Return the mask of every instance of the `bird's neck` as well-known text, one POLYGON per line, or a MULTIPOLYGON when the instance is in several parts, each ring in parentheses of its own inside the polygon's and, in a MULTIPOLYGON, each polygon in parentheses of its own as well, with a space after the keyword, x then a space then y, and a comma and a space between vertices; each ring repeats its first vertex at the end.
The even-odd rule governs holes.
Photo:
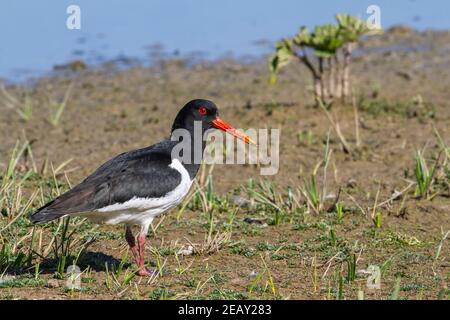
POLYGON ((175 142, 173 155, 179 159, 190 175, 191 179, 194 179, 200 167, 203 157, 204 150, 206 146, 206 141, 203 140, 203 131, 195 132, 194 127, 187 127, 185 126, 182 131, 177 131, 173 130, 171 134, 171 140, 175 142))

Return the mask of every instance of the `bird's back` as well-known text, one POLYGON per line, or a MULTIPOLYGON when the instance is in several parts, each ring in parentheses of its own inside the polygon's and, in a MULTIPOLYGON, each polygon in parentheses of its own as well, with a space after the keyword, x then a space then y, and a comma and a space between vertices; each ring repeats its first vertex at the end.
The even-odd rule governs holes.
POLYGON ((30 216, 30 220, 35 223, 43 223, 66 215, 95 212, 109 206, 125 203, 133 199, 154 199, 163 197, 175 189, 182 181, 182 174, 172 165, 171 151, 176 142, 165 140, 159 143, 146 148, 135 150, 120 154, 102 165, 75 187, 45 205, 30 216))

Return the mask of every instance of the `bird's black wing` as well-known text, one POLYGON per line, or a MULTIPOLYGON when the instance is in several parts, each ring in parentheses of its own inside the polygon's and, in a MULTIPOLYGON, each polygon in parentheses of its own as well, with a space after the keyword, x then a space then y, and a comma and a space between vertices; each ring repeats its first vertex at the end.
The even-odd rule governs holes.
POLYGON ((30 216, 30 220, 35 223, 42 223, 70 214, 89 212, 113 204, 126 202, 134 197, 156 198, 162 197, 178 186, 181 181, 181 174, 176 170, 170 167, 171 161, 170 148, 154 144, 154 146, 121 154, 105 163, 78 185, 47 204, 30 216))

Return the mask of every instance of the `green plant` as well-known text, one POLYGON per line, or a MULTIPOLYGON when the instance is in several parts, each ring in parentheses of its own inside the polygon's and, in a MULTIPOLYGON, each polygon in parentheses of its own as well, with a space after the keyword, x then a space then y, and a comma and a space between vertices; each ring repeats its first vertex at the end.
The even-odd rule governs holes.
POLYGON ((33 105, 29 96, 27 95, 25 98, 25 100, 21 108, 17 108, 16 111, 19 115, 24 121, 28 121, 31 120, 33 113, 33 105))
POLYGON ((298 142, 301 144, 305 144, 310 146, 314 144, 316 141, 316 140, 312 131, 310 130, 304 130, 298 132, 297 135, 298 142))
POLYGON ((155 300, 165 300, 169 299, 174 296, 174 293, 169 290, 170 289, 165 286, 159 286, 153 290, 149 296, 150 299, 155 300))
POLYGON ((306 27, 301 27, 299 32, 294 37, 284 39, 276 44, 275 54, 270 57, 269 68, 271 75, 271 83, 275 83, 277 79, 277 75, 280 69, 290 63, 294 57, 306 66, 312 75, 314 88, 314 97, 317 105, 321 101, 328 105, 336 98, 348 98, 350 94, 351 83, 350 82, 350 66, 351 56, 356 43, 362 36, 373 32, 367 26, 365 22, 360 19, 347 14, 336 14, 337 24, 328 24, 316 26, 311 33, 306 27), (312 51, 314 55, 313 57, 308 53, 312 51))
POLYGON ((329 145, 330 136, 328 133, 325 149, 323 160, 322 160, 317 164, 312 173, 309 180, 304 180, 303 186, 299 188, 301 192, 305 198, 308 206, 314 213, 318 214, 325 209, 329 210, 329 208, 324 208, 324 204, 327 193, 327 172, 331 157, 332 151, 329 145), (319 190, 317 179, 317 175, 318 171, 322 166, 323 168, 322 190, 319 190))
POLYGON ((339 202, 337 203, 336 204, 336 218, 339 224, 340 222, 341 224, 344 214, 344 207, 343 203, 339 202))
POLYGON ((57 102, 49 98, 49 104, 51 108, 53 111, 50 116, 49 118, 49 122, 56 128, 59 124, 60 120, 65 109, 71 92, 73 87, 73 83, 71 83, 65 92, 63 100, 61 102, 57 102))
POLYGON ((270 270, 268 267, 263 255, 260 255, 263 267, 261 272, 258 273, 253 281, 249 284, 248 288, 248 292, 251 294, 253 292, 257 289, 258 289, 258 284, 263 281, 265 275, 266 280, 263 288, 262 291, 265 292, 269 289, 270 289, 270 293, 275 296, 276 294, 276 287, 270 270))
MULTIPOLYGON (((333 281, 335 284, 336 288, 334 289, 335 297, 336 300, 343 300, 344 298, 344 278, 341 274, 340 271, 335 271, 335 272, 333 275, 333 281)), ((332 298, 331 293, 330 291, 328 294, 329 298, 332 298)))
POLYGON ((44 285, 44 281, 41 279, 36 279, 32 276, 28 274, 27 274, 16 277, 13 277, 9 279, 3 280, 0 284, 0 289, 3 288, 12 288, 31 287, 39 287, 44 285))
POLYGON ((63 171, 68 162, 65 162, 54 169, 50 163, 52 177, 48 177, 38 171, 32 155, 31 144, 26 140, 24 143, 17 142, 12 152, 9 160, 0 178, 0 272, 34 272, 34 278, 39 278, 43 260, 54 259, 56 267, 55 272, 56 277, 63 278, 65 274, 65 268, 71 261, 76 261, 90 241, 82 241, 92 226, 80 218, 70 219, 62 219, 56 223, 52 223, 42 226, 33 226, 29 224, 28 215, 45 202, 50 200, 59 194, 71 184, 58 180, 59 170, 63 171), (74 237, 81 228, 80 236, 74 237))
POLYGON ((14 109, 21 119, 27 122, 27 121, 31 120, 33 113, 33 105, 28 93, 26 93, 23 101, 15 97, 7 91, 4 85, 0 83, 0 92, 3 96, 5 105, 10 109, 14 109))
POLYGON ((248 295, 246 293, 234 291, 235 290, 222 289, 218 287, 212 291, 208 296, 208 299, 217 300, 221 299, 224 300, 239 300, 248 299, 248 295))
POLYGON ((273 213, 273 219, 269 222, 274 225, 281 223, 282 219, 286 214, 285 207, 281 198, 281 195, 277 193, 275 188, 273 184, 267 181, 261 181, 254 186, 253 187, 253 182, 250 188, 245 188, 250 198, 255 200, 257 205, 257 209, 263 210, 269 213, 273 213))
POLYGON ((400 289, 401 280, 401 276, 397 276, 395 280, 395 282, 393 290, 390 296, 390 300, 398 300, 400 289))
POLYGON ((309 181, 305 181, 303 190, 308 202, 312 207, 316 213, 320 212, 322 208, 321 197, 317 186, 316 175, 314 172, 311 176, 309 181))
POLYGON ((439 156, 434 165, 430 170, 425 159, 423 150, 417 150, 415 157, 415 167, 414 171, 417 185, 416 186, 416 196, 421 197, 425 197, 430 200, 435 195, 431 195, 431 189, 433 184, 435 171, 439 161, 439 156))
POLYGON ((372 222, 373 222, 375 228, 377 229, 381 228, 382 224, 382 219, 381 210, 377 209, 375 214, 372 218, 372 222))
POLYGON ((350 80, 350 65, 352 54, 358 40, 363 36, 372 32, 372 30, 368 28, 366 22, 356 17, 346 14, 337 14, 336 19, 342 36, 344 40, 343 49, 343 56, 342 77, 341 75, 342 83, 342 96, 345 98, 350 96, 351 83, 350 80))
POLYGON ((347 282, 350 282, 355 280, 356 278, 356 254, 351 254, 349 255, 348 255, 346 260, 347 266, 347 282))
POLYGON ((336 233, 334 227, 330 227, 328 233, 328 237, 330 245, 334 247, 337 245, 337 238, 336 233))

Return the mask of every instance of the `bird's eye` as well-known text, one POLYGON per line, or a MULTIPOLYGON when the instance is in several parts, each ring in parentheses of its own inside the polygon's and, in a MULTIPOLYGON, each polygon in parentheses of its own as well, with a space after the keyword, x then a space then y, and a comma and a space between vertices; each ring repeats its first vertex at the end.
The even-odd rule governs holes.
POLYGON ((205 107, 200 107, 198 110, 199 113, 203 116, 207 114, 207 111, 205 107))

